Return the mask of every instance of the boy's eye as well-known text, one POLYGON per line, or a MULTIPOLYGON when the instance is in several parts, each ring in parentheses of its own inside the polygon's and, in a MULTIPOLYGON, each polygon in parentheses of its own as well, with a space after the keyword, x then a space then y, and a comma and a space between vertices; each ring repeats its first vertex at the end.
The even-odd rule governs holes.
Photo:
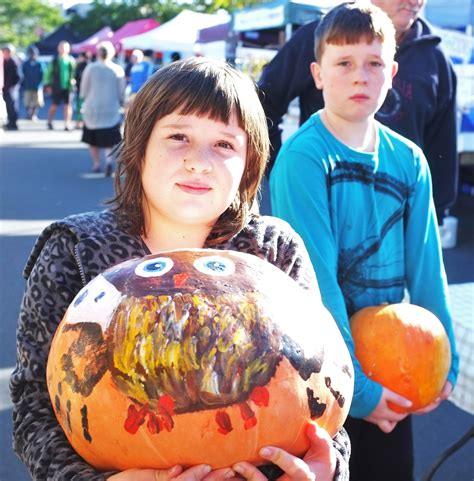
POLYGON ((373 61, 369 64, 373 67, 382 67, 383 65, 383 63, 378 61, 373 61))
POLYGON ((338 65, 345 67, 345 66, 349 66, 350 64, 350 62, 348 61, 340 61, 338 65))

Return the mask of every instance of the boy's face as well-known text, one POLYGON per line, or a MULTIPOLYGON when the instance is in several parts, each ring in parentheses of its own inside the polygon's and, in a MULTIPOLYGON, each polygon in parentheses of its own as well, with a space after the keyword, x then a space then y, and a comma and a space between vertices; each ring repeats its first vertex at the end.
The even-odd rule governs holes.
POLYGON ((397 70, 397 64, 393 60, 393 53, 376 38, 371 44, 362 39, 359 43, 339 45, 326 44, 320 63, 312 62, 311 71, 317 88, 322 89, 325 103, 325 109, 344 120, 352 122, 360 122, 372 117, 382 104, 392 83, 392 79, 397 70))

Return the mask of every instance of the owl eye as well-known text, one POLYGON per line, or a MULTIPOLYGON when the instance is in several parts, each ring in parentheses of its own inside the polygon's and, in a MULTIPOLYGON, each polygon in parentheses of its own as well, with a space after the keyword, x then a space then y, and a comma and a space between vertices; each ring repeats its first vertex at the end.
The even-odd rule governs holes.
POLYGON ((174 264, 171 258, 159 257, 152 259, 148 260, 141 263, 135 268, 135 275, 142 277, 157 277, 162 276, 167 273, 171 270, 174 264))
POLYGON ((208 275, 219 276, 225 276, 233 274, 235 270, 235 266, 232 260, 223 257, 215 256, 210 256, 208 257, 203 257, 198 259, 194 261, 194 266, 198 271, 208 275))

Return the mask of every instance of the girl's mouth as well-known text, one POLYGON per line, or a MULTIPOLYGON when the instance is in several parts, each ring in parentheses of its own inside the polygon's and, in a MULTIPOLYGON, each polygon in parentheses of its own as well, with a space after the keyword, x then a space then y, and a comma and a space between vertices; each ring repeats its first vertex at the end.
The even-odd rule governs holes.
POLYGON ((183 191, 190 194, 197 195, 202 195, 207 193, 211 191, 213 189, 212 188, 206 185, 201 184, 183 183, 177 183, 176 185, 183 191))

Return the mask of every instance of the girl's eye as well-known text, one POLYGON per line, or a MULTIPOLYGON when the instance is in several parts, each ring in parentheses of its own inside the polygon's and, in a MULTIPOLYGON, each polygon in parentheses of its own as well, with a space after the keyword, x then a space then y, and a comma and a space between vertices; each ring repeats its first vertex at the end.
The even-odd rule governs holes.
POLYGON ((205 257, 201 257, 194 261, 194 266, 199 272, 213 276, 225 276, 232 275, 235 270, 235 266, 232 260, 223 257, 217 256, 207 256, 205 257))
POLYGON ((233 145, 228 142, 224 141, 219 141, 217 144, 217 146, 225 149, 229 149, 233 150, 233 145))
POLYGON ((184 134, 172 134, 170 137, 172 140, 183 141, 187 138, 186 137, 184 134))
POLYGON ((158 257, 151 259, 147 260, 139 264, 135 269, 135 274, 140 277, 157 277, 162 276, 167 273, 171 270, 174 264, 172 259, 164 257, 158 257))

